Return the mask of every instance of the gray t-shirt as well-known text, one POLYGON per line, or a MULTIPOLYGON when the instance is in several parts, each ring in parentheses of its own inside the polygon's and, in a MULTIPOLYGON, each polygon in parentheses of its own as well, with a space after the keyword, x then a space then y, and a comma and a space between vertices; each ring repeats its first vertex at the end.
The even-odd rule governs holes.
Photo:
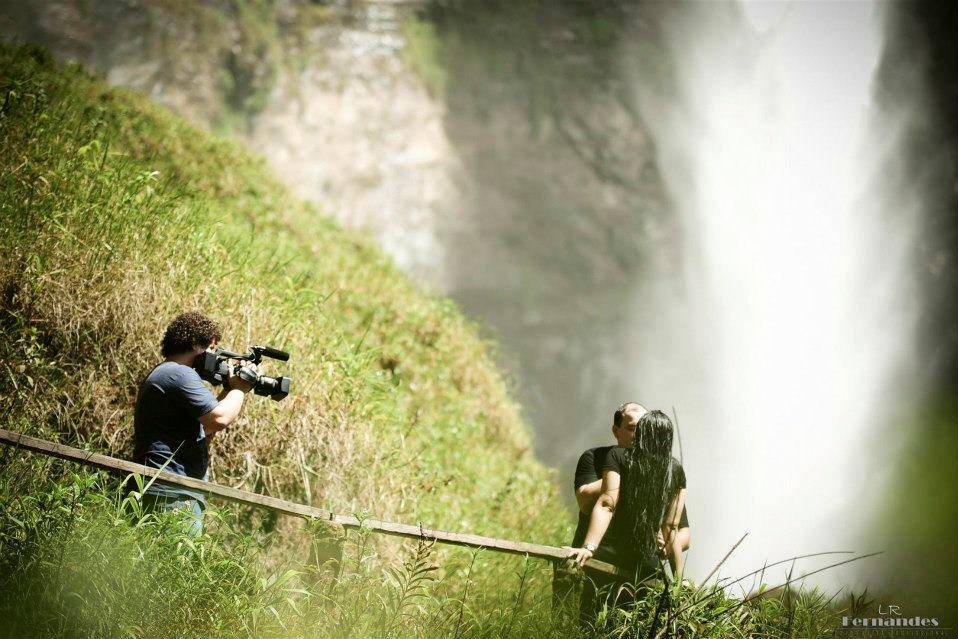
MULTIPOLYGON (((206 436, 199 418, 212 410, 218 403, 215 397, 193 368, 175 362, 165 361, 154 368, 139 386, 134 415, 135 446, 134 457, 137 462, 156 468, 165 467, 168 472, 205 480, 208 470, 208 453, 206 436)), ((161 485, 155 481, 147 492, 154 495, 195 498, 206 504, 203 493, 183 488, 161 485)))

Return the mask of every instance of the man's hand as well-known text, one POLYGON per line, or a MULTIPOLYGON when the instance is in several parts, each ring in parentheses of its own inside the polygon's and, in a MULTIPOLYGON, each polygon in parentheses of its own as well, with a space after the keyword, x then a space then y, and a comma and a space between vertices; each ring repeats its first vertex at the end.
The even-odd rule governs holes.
POLYGON ((593 551, 583 548, 569 548, 570 553, 568 559, 568 560, 573 566, 582 567, 588 559, 592 558, 594 554, 593 551))
MULTIPOLYGON (((219 401, 214 409, 199 418, 206 434, 210 435, 226 428, 238 418, 245 400, 245 396, 253 387, 253 383, 243 379, 238 374, 234 375, 231 362, 223 392, 219 396, 219 401), (239 396, 232 391, 240 391, 239 396)), ((245 368, 250 369, 255 375, 256 367, 248 363, 245 368)))
MULTIPOLYGON (((227 382, 229 388, 239 390, 245 394, 251 391, 253 387, 254 383, 244 379, 237 374, 233 374, 233 367, 230 365, 227 382)), ((255 364, 248 364, 242 367, 243 369, 250 372, 255 375, 256 373, 256 368, 255 364)))
POLYGON ((663 533, 660 529, 656 534, 656 543, 660 557, 665 558, 667 554, 666 551, 666 545, 663 533))

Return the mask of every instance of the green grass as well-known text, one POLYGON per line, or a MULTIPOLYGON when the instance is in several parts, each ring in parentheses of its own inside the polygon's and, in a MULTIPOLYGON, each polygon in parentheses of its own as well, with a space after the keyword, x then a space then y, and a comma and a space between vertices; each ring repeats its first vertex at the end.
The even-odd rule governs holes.
POLYGON ((447 71, 444 65, 444 54, 441 41, 432 22, 411 15, 402 21, 401 30, 404 40, 404 45, 402 51, 402 57, 407 66, 417 74, 433 97, 438 98, 444 98, 448 82, 447 71))
POLYGON ((77 66, 59 70, 41 50, 0 48, 0 358, 0 422, 4 427, 73 441, 116 456, 130 453, 135 385, 160 358, 157 346, 166 322, 184 309, 202 309, 225 325, 224 344, 238 350, 263 341, 291 351, 291 364, 267 369, 294 377, 293 394, 280 404, 253 397, 239 423, 212 443, 214 481, 346 511, 522 539, 558 542, 566 536, 567 516, 558 504, 551 474, 532 458, 528 433, 485 344, 451 302, 426 294, 409 283, 375 247, 289 196, 262 164, 232 143, 208 136, 127 91, 105 87, 77 66))
MULTIPOLYGON (((114 478, 7 448, 0 452, 0 615, 5 621, 0 636, 21 637, 418 637, 427 638, 536 637, 647 637, 662 595, 661 587, 652 589, 632 610, 604 609, 597 618, 595 630, 584 631, 575 623, 574 606, 553 608, 548 597, 549 568, 543 562, 514 560, 495 586, 476 580, 475 567, 491 558, 485 553, 470 554, 461 570, 450 570, 449 562, 429 543, 407 541, 397 557, 387 558, 378 552, 368 532, 350 533, 338 561, 322 561, 325 538, 317 533, 293 550, 275 542, 274 536, 246 529, 233 511, 221 510, 209 515, 205 534, 192 539, 184 521, 170 515, 142 514, 134 496, 124 496, 114 478)), ((656 626, 672 637, 757 637, 804 638, 831 636, 843 607, 815 591, 762 598, 745 605, 714 588, 695 590, 676 586, 656 626)))
MULTIPOLYGON (((232 143, 203 133, 131 92, 107 87, 78 66, 59 68, 42 49, 0 46, 0 427, 52 438, 121 457, 130 455, 135 385, 159 359, 158 342, 168 320, 184 309, 201 309, 222 321, 226 347, 266 342, 292 351, 291 364, 266 369, 294 377, 293 394, 280 404, 253 397, 240 421, 212 442, 213 481, 351 513, 557 545, 569 539, 571 518, 559 505, 552 475, 531 456, 529 437, 486 343, 452 303, 417 289, 367 240, 341 228, 286 192, 262 164, 232 143)), ((176 518, 142 516, 114 478, 5 449, 0 450, 0 614, 6 636, 569 637, 579 633, 570 612, 550 606, 551 567, 543 562, 401 542, 363 533, 351 533, 335 571, 320 561, 331 541, 300 521, 222 504, 210 511, 207 533, 192 540, 176 518)), ((804 636, 801 623, 828 625, 834 611, 811 593, 804 604, 768 598, 742 608, 718 593, 685 590, 674 593, 677 605, 694 604, 668 625, 683 636, 804 636)), ((631 613, 609 611, 603 618, 605 636, 644 636, 655 591, 631 613)))
MULTIPOLYGON (((487 597, 462 589, 468 578, 458 579, 439 567, 434 547, 411 542, 398 560, 389 562, 376 553, 366 534, 353 534, 346 543, 340 565, 317 564, 309 543, 290 552, 274 544, 270 535, 237 532, 236 517, 225 510, 208 520, 207 533, 192 539, 181 521, 171 516, 142 516, 129 508, 115 481, 87 471, 75 472, 52 460, 25 457, 6 449, 0 485, 0 575, 0 611, 5 621, 2 636, 270 637, 275 636, 346 637, 406 636, 497 636, 504 625, 531 618, 548 623, 548 608, 535 610, 529 602, 515 608, 515 586, 487 597)), ((530 572, 543 567, 517 562, 516 570, 530 572)), ((504 575, 504 583, 514 586, 521 577, 504 575)))

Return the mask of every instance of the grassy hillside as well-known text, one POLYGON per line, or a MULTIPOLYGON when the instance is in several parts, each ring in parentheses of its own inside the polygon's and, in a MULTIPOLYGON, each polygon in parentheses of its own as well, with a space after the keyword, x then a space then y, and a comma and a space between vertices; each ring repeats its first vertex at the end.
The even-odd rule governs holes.
POLYGON ((530 457, 528 435, 489 354, 489 347, 450 302, 423 293, 406 280, 377 249, 290 197, 260 162, 230 142, 210 137, 131 93, 103 85, 77 66, 59 70, 41 50, 3 48, 0 52, 0 417, 3 427, 71 441, 118 456, 129 454, 136 384, 160 358, 157 346, 166 322, 183 309, 199 309, 219 319, 225 328, 223 344, 240 351, 252 343, 270 343, 290 350, 294 392, 281 404, 255 397, 240 422, 212 444, 213 481, 348 511, 548 542, 560 542, 564 521, 547 471, 530 457))

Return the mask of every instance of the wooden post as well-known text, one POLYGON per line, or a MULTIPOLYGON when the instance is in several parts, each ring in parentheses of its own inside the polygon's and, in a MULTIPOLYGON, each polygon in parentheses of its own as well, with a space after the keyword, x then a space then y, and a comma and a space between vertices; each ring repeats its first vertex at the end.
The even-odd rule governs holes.
POLYGON ((343 550, 346 537, 344 527, 324 519, 308 519, 307 523, 310 539, 310 564, 317 575, 337 576, 341 570, 343 559, 343 550))
MULTIPOLYGON (((354 529, 362 527, 379 533, 416 539, 425 538, 442 543, 535 557, 555 562, 567 559, 568 550, 559 547, 428 528, 423 526, 368 519, 361 520, 355 516, 338 514, 327 510, 216 484, 164 471, 127 461, 6 430, 0 428, 0 443, 121 474, 139 474, 165 484, 193 489, 231 501, 262 507, 287 515, 327 521, 331 524, 354 529)), ((612 564, 591 559, 585 566, 598 571, 620 576, 620 571, 612 564)))

